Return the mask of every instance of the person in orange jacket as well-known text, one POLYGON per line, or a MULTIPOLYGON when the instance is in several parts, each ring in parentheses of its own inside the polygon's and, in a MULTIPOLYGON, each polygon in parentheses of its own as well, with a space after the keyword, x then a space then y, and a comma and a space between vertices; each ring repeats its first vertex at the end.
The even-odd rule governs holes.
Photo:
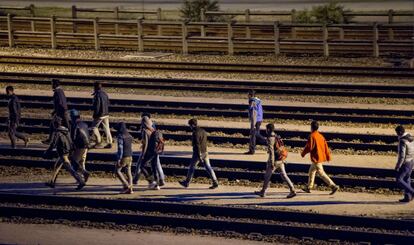
POLYGON ((320 134, 318 130, 320 124, 316 121, 311 121, 311 133, 309 137, 306 145, 301 154, 302 157, 309 153, 312 163, 309 169, 308 185, 302 190, 309 194, 314 185, 315 176, 317 172, 319 176, 331 189, 330 195, 332 195, 340 189, 329 177, 324 171, 322 163, 331 160, 331 155, 326 141, 322 134, 320 134))

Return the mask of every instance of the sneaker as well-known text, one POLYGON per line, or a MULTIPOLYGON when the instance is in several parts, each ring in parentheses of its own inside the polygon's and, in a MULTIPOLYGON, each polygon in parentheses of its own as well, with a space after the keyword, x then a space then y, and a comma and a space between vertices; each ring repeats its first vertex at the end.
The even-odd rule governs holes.
POLYGON ((107 146, 102 144, 101 144, 98 144, 94 145, 94 148, 97 149, 103 149, 107 146))
POLYGON ((42 145, 43 144, 49 145, 51 141, 52 140, 49 139, 41 141, 42 145))
POLYGON ((90 174, 89 172, 86 172, 83 174, 84 178, 84 182, 86 183, 88 181, 90 174))
POLYGON ((45 183, 45 185, 51 188, 55 188, 55 183, 49 182, 49 181, 45 183))
POLYGON ((85 182, 81 182, 81 184, 80 182, 76 188, 74 189, 79 190, 80 190, 85 186, 85 182))
POLYGON ((305 187, 301 189, 306 193, 311 193, 311 191, 309 187, 305 187))
POLYGON ((248 152, 243 153, 246 155, 253 155, 256 153, 252 151, 248 151, 248 152))
POLYGON ((24 142, 24 146, 27 148, 29 144, 30 140, 30 138, 26 138, 24 142))
POLYGON ((212 184, 213 185, 208 188, 211 189, 215 189, 219 187, 217 186, 219 186, 217 182, 215 182, 212 184))
POLYGON ((107 144, 107 145, 103 147, 106 149, 111 149, 112 148, 112 144, 107 144))
POLYGON ((254 194, 259 196, 263 198, 266 196, 264 191, 255 191, 254 194))
POLYGON ((152 182, 148 185, 148 189, 156 189, 157 186, 159 188, 156 182, 154 182, 156 181, 152 182))
POLYGON ((124 187, 122 191, 121 190, 120 194, 133 194, 134 193, 133 190, 132 186, 130 187, 124 187))
POLYGON ((189 187, 189 183, 186 181, 179 181, 179 184, 185 188, 188 188, 189 187))
POLYGON ((161 186, 159 187, 165 186, 165 181, 164 180, 160 180, 158 185, 161 186))
POLYGON ((334 187, 333 185, 330 195, 331 195, 335 194, 339 189, 339 187, 335 185, 334 187))
POLYGON ((289 198, 287 199, 295 197, 297 195, 296 192, 290 192, 289 195, 288 194, 286 198, 289 198))
POLYGON ((136 178, 134 177, 132 182, 133 182, 134 185, 137 185, 138 183, 138 178, 136 178))

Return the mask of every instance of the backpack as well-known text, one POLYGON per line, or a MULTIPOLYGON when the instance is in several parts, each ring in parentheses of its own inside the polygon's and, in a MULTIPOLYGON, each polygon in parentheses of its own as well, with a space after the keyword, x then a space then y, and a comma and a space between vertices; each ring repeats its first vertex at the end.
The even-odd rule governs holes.
POLYGON ((158 154, 162 154, 164 150, 165 143, 165 139, 163 138, 163 134, 158 130, 154 130, 151 134, 150 139, 151 137, 150 142, 151 142, 156 145, 154 147, 154 152, 158 154))
POLYGON ((287 149, 286 149, 283 141, 279 135, 276 135, 275 138, 274 150, 275 152, 275 161, 282 161, 286 159, 288 155, 288 153, 287 149))

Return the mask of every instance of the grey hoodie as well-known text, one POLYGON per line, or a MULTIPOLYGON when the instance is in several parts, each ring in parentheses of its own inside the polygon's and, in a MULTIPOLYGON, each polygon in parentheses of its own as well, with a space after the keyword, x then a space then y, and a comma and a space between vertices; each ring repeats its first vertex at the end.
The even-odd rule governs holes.
POLYGON ((400 137, 399 136, 398 153, 398 160, 396 165, 396 169, 398 169, 404 164, 407 162, 412 161, 414 158, 414 137, 412 137, 409 133, 405 133, 405 134, 400 137))

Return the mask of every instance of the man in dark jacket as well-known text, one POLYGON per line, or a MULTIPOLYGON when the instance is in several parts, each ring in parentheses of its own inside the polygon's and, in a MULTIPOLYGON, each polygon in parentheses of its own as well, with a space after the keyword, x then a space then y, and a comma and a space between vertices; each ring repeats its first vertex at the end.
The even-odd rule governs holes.
POLYGON ((124 194, 133 194, 132 175, 131 171, 132 159, 132 148, 133 138, 127 129, 125 123, 122 122, 117 125, 117 138, 118 146, 117 157, 116 170, 116 174, 123 186, 123 190, 119 193, 124 194), (121 171, 124 167, 126 170, 128 181, 125 178, 121 171))
POLYGON ((102 86, 100 82, 94 82, 93 105, 93 125, 92 123, 93 131, 93 135, 95 136, 96 142, 95 147, 100 148, 104 147, 105 148, 112 148, 112 138, 110 130, 109 119, 109 98, 106 92, 102 90, 102 86), (102 123, 104 130, 106 138, 106 143, 107 144, 103 145, 102 138, 99 131, 99 127, 102 123))
POLYGON ((72 126, 71 133, 71 138, 73 143, 74 149, 72 155, 72 159, 78 166, 84 178, 85 183, 87 182, 90 175, 90 173, 86 170, 85 165, 89 144, 89 132, 87 124, 81 120, 79 111, 72 109, 70 112, 72 126))
POLYGON ((398 125, 395 130, 398 137, 399 142, 398 147, 398 158, 395 169, 397 172, 397 182, 404 190, 404 198, 398 201, 407 203, 413 200, 414 193, 414 189, 411 184, 411 175, 413 170, 414 164, 414 137, 409 134, 410 133, 405 132, 405 128, 401 125, 398 125))
POLYGON ((178 182, 179 184, 186 188, 188 187, 191 181, 195 171, 195 168, 198 164, 200 162, 204 163, 205 168, 211 179, 213 183, 210 189, 216 189, 218 186, 218 181, 213 169, 210 164, 207 149, 207 132, 203 129, 198 126, 197 119, 194 118, 189 120, 188 124, 193 132, 192 135, 192 139, 193 153, 192 158, 188 172, 186 180, 178 182))
POLYGON ((56 129, 52 126, 56 123, 54 121, 58 118, 62 119, 62 125, 68 129, 69 131, 70 129, 69 116, 66 96, 61 86, 60 85, 60 81, 57 79, 52 79, 52 88, 54 92, 53 97, 53 101, 54 109, 51 114, 52 116, 52 120, 50 125, 49 136, 47 140, 42 141, 42 143, 47 144, 49 144, 53 137, 53 133, 54 133, 56 129))
POLYGON ((16 137, 24 141, 25 145, 25 147, 27 147, 29 142, 29 138, 24 134, 17 131, 17 128, 19 125, 20 120, 21 116, 21 110, 20 103, 18 98, 15 94, 14 92, 14 88, 11 86, 7 86, 6 89, 6 93, 9 98, 8 105, 9 116, 8 119, 8 134, 11 142, 11 146, 12 148, 16 148, 16 137))
POLYGON ((53 134, 53 138, 49 147, 44 154, 46 156, 50 156, 55 148, 58 154, 58 158, 54 165, 53 173, 50 180, 45 184, 50 187, 55 188, 56 180, 62 166, 64 166, 70 174, 74 177, 78 184, 76 190, 82 189, 85 185, 85 183, 72 167, 69 158, 72 148, 72 144, 69 133, 68 129, 62 125, 62 120, 58 118, 55 122, 54 126, 56 129, 55 133, 53 134))

